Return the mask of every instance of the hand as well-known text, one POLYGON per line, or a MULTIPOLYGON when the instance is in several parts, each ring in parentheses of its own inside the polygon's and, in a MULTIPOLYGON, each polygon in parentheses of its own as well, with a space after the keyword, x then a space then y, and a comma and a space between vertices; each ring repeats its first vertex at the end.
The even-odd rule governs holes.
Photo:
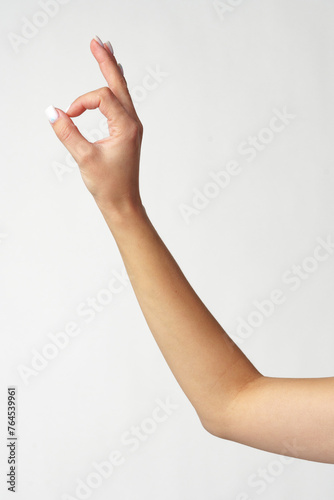
POLYGON ((71 104, 66 113, 58 108, 53 108, 53 116, 50 120, 56 135, 68 150, 78 164, 83 180, 101 210, 116 210, 131 206, 141 206, 141 202, 139 190, 139 171, 140 155, 143 127, 137 115, 122 71, 108 45, 101 45, 94 39, 90 43, 90 48, 107 82, 108 86, 87 93, 79 97, 71 104), (98 108, 107 119, 110 136, 92 143, 85 139, 74 124, 70 117, 80 116, 85 110, 98 108))

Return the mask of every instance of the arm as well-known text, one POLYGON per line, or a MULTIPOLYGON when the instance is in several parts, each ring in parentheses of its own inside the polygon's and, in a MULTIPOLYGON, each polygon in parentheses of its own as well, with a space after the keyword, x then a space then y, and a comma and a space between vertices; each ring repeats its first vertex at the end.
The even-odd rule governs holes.
POLYGON ((271 452, 321 462, 334 463, 334 377, 314 379, 275 378, 262 376, 229 337, 200 300, 189 284, 175 261, 153 227, 144 209, 138 208, 124 212, 102 212, 116 241, 140 306, 156 342, 180 385, 197 412, 204 427, 213 435, 271 452))
POLYGON ((133 288, 148 325, 165 359, 181 387, 194 407, 202 423, 207 429, 211 428, 213 414, 217 408, 225 410, 238 391, 249 381, 259 378, 260 374, 242 352, 232 341, 202 302, 189 284, 178 265, 157 233, 148 217, 144 208, 138 207, 122 212, 103 211, 103 214, 118 246, 133 288))
POLYGON ((139 162, 143 127, 134 109, 125 79, 108 47, 92 40, 91 49, 109 86, 86 94, 75 100, 66 113, 57 109, 52 124, 55 132, 77 162, 83 179, 102 213, 116 241, 137 298, 149 327, 165 359, 179 384, 194 407, 204 427, 214 435, 268 451, 311 460, 334 463, 334 378, 314 379, 278 379, 263 376, 233 342, 198 297, 152 225, 142 203, 139 191, 139 162), (70 118, 97 107, 107 117, 110 136, 92 144, 82 136, 70 118))

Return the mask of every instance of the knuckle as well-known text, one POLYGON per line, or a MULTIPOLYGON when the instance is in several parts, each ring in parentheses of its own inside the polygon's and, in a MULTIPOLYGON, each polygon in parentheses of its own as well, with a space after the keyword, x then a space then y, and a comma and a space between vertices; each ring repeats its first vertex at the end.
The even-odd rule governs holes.
POLYGON ((71 140, 71 138, 73 135, 73 125, 70 123, 65 123, 58 131, 58 136, 61 141, 65 143, 71 140))
POLYGON ((144 129, 143 125, 139 120, 139 131, 141 136, 143 136, 144 129))
POLYGON ((79 157, 79 160, 82 165, 87 165, 92 163, 95 155, 94 156, 93 148, 88 145, 84 144, 80 145, 77 152, 79 157))
POLYGON ((128 91, 129 93, 128 88, 127 82, 123 76, 120 79, 120 83, 123 89, 127 91, 127 93, 128 91))
POLYGON ((128 124, 127 127, 127 135, 129 139, 136 139, 141 136, 140 124, 136 121, 132 119, 128 124))
POLYGON ((76 155, 78 158, 78 163, 80 163, 80 165, 88 165, 93 162, 94 156, 95 156, 94 151, 94 146, 89 142, 82 142, 76 145, 76 155))
POLYGON ((111 95, 111 91, 109 87, 105 86, 106 87, 103 87, 98 90, 98 94, 100 97, 100 98, 104 100, 109 98, 111 95))

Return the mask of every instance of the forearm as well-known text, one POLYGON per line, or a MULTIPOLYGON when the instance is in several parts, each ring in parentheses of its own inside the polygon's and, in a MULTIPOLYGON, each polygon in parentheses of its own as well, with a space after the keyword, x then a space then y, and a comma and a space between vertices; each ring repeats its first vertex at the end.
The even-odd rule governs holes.
POLYGON ((113 212, 104 209, 102 213, 115 239, 139 304, 149 327, 165 359, 182 389, 194 407, 203 424, 209 428, 211 419, 221 412, 223 419, 223 413, 238 391, 249 381, 261 375, 237 346, 231 340, 194 291, 169 251, 159 236, 148 217, 144 208, 140 207, 118 212, 116 216, 113 212))
POLYGON ((204 427, 214 435, 267 451, 304 459, 333 463, 333 440, 327 437, 333 435, 333 408, 332 399, 334 378, 312 379, 290 379, 266 377, 262 376, 222 328, 196 294, 150 221, 143 207, 118 212, 116 216, 104 211, 104 216, 118 246, 138 301, 150 329, 162 353, 180 386, 194 407, 204 427))

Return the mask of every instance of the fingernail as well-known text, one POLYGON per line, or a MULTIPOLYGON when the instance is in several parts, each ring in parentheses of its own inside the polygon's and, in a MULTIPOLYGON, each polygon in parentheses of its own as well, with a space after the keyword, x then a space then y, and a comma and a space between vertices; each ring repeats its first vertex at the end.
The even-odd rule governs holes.
POLYGON ((70 104, 65 111, 65 113, 67 113, 71 106, 71 104, 70 104))
POLYGON ((94 38, 102 47, 104 47, 103 43, 100 38, 96 35, 94 38))
POLYGON ((105 42, 105 43, 110 51, 112 55, 113 53, 114 55, 114 51, 112 46, 110 42, 111 41, 109 41, 105 42))
POLYGON ((118 63, 118 65, 121 71, 122 75, 124 75, 124 71, 122 66, 121 63, 118 63))
POLYGON ((53 105, 51 105, 45 109, 45 112, 47 117, 51 123, 53 123, 59 118, 59 114, 58 112, 53 105))

